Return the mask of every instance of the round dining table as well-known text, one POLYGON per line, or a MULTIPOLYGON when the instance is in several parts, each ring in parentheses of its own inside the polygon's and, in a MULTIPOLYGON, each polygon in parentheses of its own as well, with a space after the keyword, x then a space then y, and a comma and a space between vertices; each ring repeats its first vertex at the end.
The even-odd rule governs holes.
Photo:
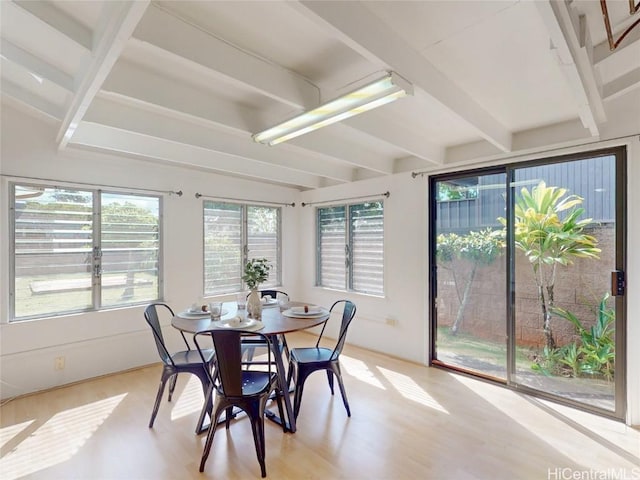
MULTIPOLYGON (((269 337, 272 351, 275 361, 279 385, 283 392, 288 392, 287 375, 283 360, 283 355, 286 345, 284 334, 307 329, 323 324, 329 319, 330 312, 324 309, 316 315, 293 317, 290 308, 304 306, 304 302, 290 302, 281 309, 277 303, 263 306, 261 320, 264 326, 258 331, 269 337)), ((207 316, 194 318, 190 315, 178 314, 172 318, 171 324, 176 329, 189 333, 194 333, 217 328, 226 320, 239 316, 244 318, 247 314, 246 310, 238 310, 236 302, 224 302, 222 308, 222 315, 220 320, 213 320, 207 316)), ((266 411, 267 418, 285 426, 286 430, 292 433, 296 432, 296 424, 290 397, 289 395, 284 395, 284 402, 286 419, 280 419, 274 412, 266 411)), ((207 412, 207 399, 195 430, 200 433, 208 429, 204 425, 207 412)))

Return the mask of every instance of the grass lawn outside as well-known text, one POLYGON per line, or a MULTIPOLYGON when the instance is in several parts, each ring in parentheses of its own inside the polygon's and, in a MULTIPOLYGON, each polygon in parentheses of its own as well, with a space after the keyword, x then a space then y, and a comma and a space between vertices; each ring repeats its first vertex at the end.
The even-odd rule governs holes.
MULTIPOLYGON (((16 277, 16 300, 15 317, 19 319, 70 312, 93 310, 92 289, 93 276, 87 272, 62 274, 53 277, 49 276, 16 277)), ((122 273, 108 274, 103 274, 101 278, 102 283, 100 305, 104 307, 116 306, 155 300, 158 298, 158 278, 151 273, 139 272, 132 278, 127 279, 127 275, 122 273)))
MULTIPOLYGON (((554 394, 611 411, 615 410, 615 382, 600 378, 580 377, 569 377, 557 375, 553 376, 533 369, 533 356, 542 354, 535 349, 527 347, 516 347, 516 369, 514 382, 542 391, 554 394)), ((479 338, 460 332, 453 336, 449 327, 439 327, 437 333, 437 358, 444 363, 464 369, 503 379, 507 377, 506 343, 502 344, 479 338)))

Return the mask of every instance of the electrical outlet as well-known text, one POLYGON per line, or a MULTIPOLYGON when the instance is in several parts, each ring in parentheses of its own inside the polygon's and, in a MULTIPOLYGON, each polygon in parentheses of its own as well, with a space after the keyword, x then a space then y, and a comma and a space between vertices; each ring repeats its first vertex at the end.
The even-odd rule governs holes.
POLYGON ((63 356, 59 356, 61 357, 56 357, 54 361, 54 370, 63 370, 65 367, 65 357, 63 356))

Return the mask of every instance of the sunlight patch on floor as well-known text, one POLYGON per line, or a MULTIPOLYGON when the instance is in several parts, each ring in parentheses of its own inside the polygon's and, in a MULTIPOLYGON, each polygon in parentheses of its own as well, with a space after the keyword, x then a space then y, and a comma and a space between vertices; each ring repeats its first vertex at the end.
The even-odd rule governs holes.
POLYGON ((30 420, 22 423, 21 424, 11 425, 0 429, 0 449, 4 447, 7 443, 34 422, 34 420, 30 420))
POLYGON ((385 390, 384 386, 375 376, 363 361, 344 355, 340 355, 340 363, 341 367, 345 372, 361 381, 362 381, 380 389, 385 390))
POLYGON ((403 397, 407 399, 442 412, 448 414, 450 413, 433 398, 409 376, 380 367, 377 367, 382 374, 403 397))
POLYGON ((53 466, 70 459, 81 448, 112 413, 127 394, 126 393, 58 413, 52 417, 9 453, 0 459, 0 470, 3 480, 19 478, 53 466))
MULTIPOLYGON (((172 400, 173 408, 171 412, 171 421, 176 420, 189 415, 195 412, 200 412, 202 408, 204 400, 204 397, 200 380, 194 375, 188 375, 189 379, 183 391, 176 395, 179 392, 175 391, 172 400)), ((164 399, 166 399, 166 391, 164 399)))
MULTIPOLYGON (((632 468, 640 459, 640 433, 626 446, 620 443, 622 439, 629 440, 629 428, 622 423, 575 409, 558 405, 521 394, 510 392, 503 388, 460 375, 451 375, 451 378, 464 385, 523 428, 559 453, 577 464, 589 465, 597 474, 617 467, 632 468), (618 453, 620 461, 617 465, 598 464, 598 457, 595 453, 598 446, 618 453), (550 429, 566 428, 573 427, 571 440, 548 434, 550 429), (624 438, 617 438, 621 433, 625 433, 624 438)), ((635 478, 622 476, 619 478, 635 478)), ((638 474, 640 470, 633 470, 638 474)))

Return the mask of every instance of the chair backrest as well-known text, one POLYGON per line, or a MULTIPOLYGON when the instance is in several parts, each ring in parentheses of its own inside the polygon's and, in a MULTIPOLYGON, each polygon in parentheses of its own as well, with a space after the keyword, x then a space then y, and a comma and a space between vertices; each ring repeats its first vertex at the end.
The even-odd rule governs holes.
POLYGON ((167 304, 161 303, 156 303, 148 305, 145 309, 144 316, 146 321, 151 328, 159 355, 164 364, 173 365, 173 362, 170 354, 166 348, 160 324, 157 308, 158 307, 166 308, 173 318, 174 314, 173 311, 167 304))
POLYGON ((271 289, 267 289, 269 290, 262 290, 260 291, 261 297, 265 297, 267 295, 271 296, 271 298, 275 300, 276 299, 278 294, 286 295, 285 296, 289 299, 289 295, 285 292, 280 290, 271 289))
MULTIPOLYGON (((242 351, 241 338, 248 335, 261 337, 261 341, 269 346, 269 338, 258 332, 248 332, 230 329, 212 329, 194 333, 194 342, 200 354, 202 361, 206 363, 202 348, 200 345, 203 339, 201 337, 207 336, 211 338, 214 347, 216 358, 216 364, 215 379, 211 375, 208 368, 206 369, 212 383, 216 384, 215 380, 218 380, 224 395, 228 397, 242 396, 242 382, 243 378, 242 359, 242 351)), ((268 358, 267 362, 268 368, 268 373, 271 374, 271 348, 267 349, 268 358)))
MULTIPOLYGON (((354 303, 348 300, 339 300, 334 303, 330 309, 332 313, 338 306, 343 306, 343 311, 342 315, 339 335, 331 357, 332 360, 336 360, 341 353, 345 342, 348 328, 356 313, 356 307, 354 303)), ((315 347, 318 347, 325 329, 327 322, 324 323, 315 347)))

